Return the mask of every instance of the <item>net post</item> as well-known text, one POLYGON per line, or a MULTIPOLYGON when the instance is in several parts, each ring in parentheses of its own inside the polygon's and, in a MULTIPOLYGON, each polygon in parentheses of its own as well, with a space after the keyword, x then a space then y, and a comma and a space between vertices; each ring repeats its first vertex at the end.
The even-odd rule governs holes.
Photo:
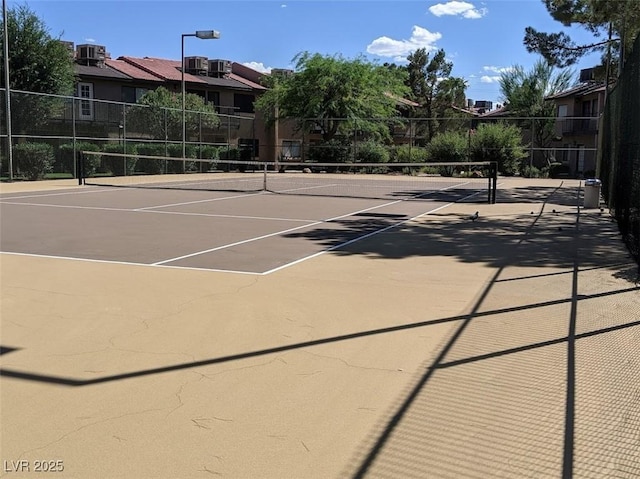
POLYGON ((83 185, 84 181, 84 155, 82 151, 78 151, 76 154, 76 166, 78 181, 78 185, 83 185))
POLYGON ((263 166, 263 191, 267 191, 267 174, 268 166, 266 162, 265 162, 263 166))
POLYGON ((498 170, 497 162, 492 162, 490 170, 491 172, 491 177, 490 182, 491 186, 489 190, 489 196, 490 194, 489 203, 494 205, 496 202, 497 180, 498 170))

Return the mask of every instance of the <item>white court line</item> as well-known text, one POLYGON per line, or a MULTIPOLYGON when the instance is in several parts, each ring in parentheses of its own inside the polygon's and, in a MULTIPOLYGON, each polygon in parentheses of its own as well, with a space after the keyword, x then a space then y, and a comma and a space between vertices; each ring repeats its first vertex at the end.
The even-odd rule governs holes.
POLYGON ((244 194, 225 197, 204 199, 205 200, 195 200, 193 201, 168 204, 138 208, 137 208, 132 211, 142 211, 154 209, 159 208, 164 208, 176 206, 180 206, 187 205, 210 202, 219 201, 238 198, 244 198, 259 195, 265 194, 263 191, 258 193, 244 194))
POLYGON ((426 216, 477 195, 482 192, 476 192, 457 201, 449 203, 411 218, 396 223, 383 228, 352 239, 319 252, 299 259, 264 272, 261 274, 267 275, 317 257, 338 249, 342 248, 351 244, 376 235, 398 227, 402 225, 415 220, 421 217, 426 216))
POLYGON ((130 212, 135 210, 119 208, 101 207, 82 206, 70 205, 61 205, 45 204, 26 202, 18 202, 4 201, 1 203, 9 205, 28 206, 32 206, 53 208, 70 209, 93 210, 117 211, 120 212, 130 212))
POLYGON ((252 275, 263 275, 263 273, 257 272, 230 270, 177 266, 159 265, 144 263, 139 263, 120 261, 70 257, 62 256, 36 254, 32 253, 24 253, 4 251, 0 251, 0 254, 16 256, 20 256, 40 258, 65 260, 74 261, 96 263, 111 264, 131 266, 163 268, 202 271, 208 271, 239 274, 252 275))
POLYGON ((353 212, 327 219, 317 221, 297 227, 279 231, 257 237, 250 238, 236 242, 197 252, 153 263, 155 265, 160 265, 188 258, 210 253, 216 251, 240 245, 283 234, 298 230, 304 228, 311 227, 364 212, 395 204, 405 200, 397 200, 392 202, 383 204, 353 212))
POLYGON ((140 209, 134 209, 99 207, 80 206, 70 205, 57 205, 20 202, 5 202, 6 205, 31 206, 67 209, 96 210, 137 213, 158 214, 165 214, 181 216, 197 216, 217 218, 247 219, 273 221, 281 221, 300 222, 311 223, 319 220, 311 219, 282 218, 234 215, 199 213, 183 212, 159 211, 140 209))
POLYGON ((131 210, 129 211, 137 212, 155 214, 162 214, 184 216, 195 216, 238 219, 248 219, 272 221, 283 221, 311 223, 317 221, 316 219, 305 219, 289 218, 267 217, 236 215, 218 214, 200 213, 180 212, 164 211, 142 210, 131 210))
POLYGON ((319 185, 302 187, 284 190, 278 190, 274 192, 276 193, 287 193, 295 191, 318 189, 338 186, 338 184, 329 184, 325 185, 319 185))
MULTIPOLYGON (((152 267, 199 271, 205 271, 262 276, 270 274, 324 254, 337 249, 394 228, 413 220, 425 216, 482 193, 476 192, 457 201, 439 207, 411 218, 372 232, 345 242, 322 251, 264 272, 255 272, 230 270, 167 265, 166 263, 177 259, 163 261, 151 264, 109 260, 105 260, 27 253, 0 251, 0 254, 53 259, 59 259, 73 261, 146 267, 152 267)), ((253 241, 282 233, 339 219, 364 212, 373 210, 408 200, 402 199, 368 208, 332 218, 276 233, 236 243, 237 244, 253 241)), ((444 189, 427 193, 423 196, 452 188, 459 185, 455 185, 444 189)), ((199 252, 184 257, 195 256, 207 252, 199 252)), ((229 245, 218 248, 214 248, 210 251, 233 246, 229 245)), ((149 213, 168 213, 166 212, 157 212, 149 211, 149 213)), ((41 205, 45 206, 56 206, 54 205, 41 205)))
MULTIPOLYGON (((317 225, 334 221, 369 211, 407 201, 407 199, 401 199, 349 213, 326 219, 313 222, 305 225, 251 238, 228 244, 168 259, 158 262, 152 264, 156 265, 160 265, 213 252, 240 245, 295 231, 303 228, 312 227, 317 225)), ((466 184, 469 182, 458 185, 451 186, 439 191, 443 191, 450 188, 466 184)), ((480 193, 478 192, 464 198, 460 201, 480 193)), ((420 196, 434 193, 430 192, 420 196)))
POLYGON ((4 197, 0 197, 0 202, 4 202, 6 200, 14 200, 28 198, 35 198, 54 196, 75 195, 82 194, 97 193, 110 192, 117 191, 117 189, 109 188, 103 188, 101 189, 77 191, 62 192, 56 193, 36 194, 17 196, 4 197))

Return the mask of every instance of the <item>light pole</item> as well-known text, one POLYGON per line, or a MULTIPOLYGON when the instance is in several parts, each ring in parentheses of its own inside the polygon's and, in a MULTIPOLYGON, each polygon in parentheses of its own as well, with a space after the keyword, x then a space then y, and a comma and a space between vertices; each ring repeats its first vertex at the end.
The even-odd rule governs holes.
POLYGON ((6 106, 5 110, 6 118, 7 140, 8 178, 9 176, 9 181, 13 181, 13 167, 12 144, 11 108, 10 88, 9 69, 8 33, 7 9, 6 4, 6 0, 3 0, 3 41, 4 71, 5 93, 5 100, 6 106))
POLYGON ((185 37, 196 37, 200 39, 220 39, 220 32, 213 30, 201 30, 194 33, 181 35, 181 62, 182 66, 181 71, 182 113, 182 158, 186 158, 186 111, 185 98, 186 94, 185 83, 185 67, 184 44, 185 37))

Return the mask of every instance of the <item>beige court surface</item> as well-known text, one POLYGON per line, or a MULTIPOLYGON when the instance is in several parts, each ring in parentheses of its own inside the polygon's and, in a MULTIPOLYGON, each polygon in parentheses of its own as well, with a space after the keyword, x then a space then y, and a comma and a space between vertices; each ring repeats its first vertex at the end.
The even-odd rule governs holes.
MULTIPOLYGON (((248 275, 0 253, 1 330, 0 425, 0 477, 121 478, 524 478, 640 478, 640 295, 637 272, 607 211, 581 208, 581 185, 579 181, 501 179, 497 205, 455 203, 385 232, 266 275, 248 275), (480 217, 474 223, 466 218, 478 209, 480 217)), ((24 185, 2 185, 3 194, 24 185)), ((36 188, 61 187, 39 183, 36 188)))

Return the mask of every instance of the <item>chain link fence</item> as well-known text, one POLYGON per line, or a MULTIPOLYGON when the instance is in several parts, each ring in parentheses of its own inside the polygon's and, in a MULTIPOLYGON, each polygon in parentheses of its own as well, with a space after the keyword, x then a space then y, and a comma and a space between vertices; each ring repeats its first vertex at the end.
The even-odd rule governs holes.
MULTIPOLYGON (((597 117, 561 117, 520 118, 493 112, 488 116, 472 116, 461 112, 451 118, 295 119, 283 120, 275 133, 253 117, 186 111, 186 156, 190 158, 242 160, 342 162, 405 162, 497 161, 502 174, 530 177, 595 177, 597 142, 597 117)), ((91 99, 11 91, 14 178, 24 176, 25 155, 24 144, 35 143, 50 145, 47 151, 40 149, 38 155, 51 157, 51 166, 45 165, 48 177, 77 177, 75 160, 77 151, 88 150, 118 153, 180 157, 182 153, 182 110, 91 99)), ((0 130, 2 176, 7 178, 6 143, 6 126, 2 123, 0 130)), ((108 165, 97 165, 107 175, 108 165)), ((4 108, 4 90, 0 102, 4 108)))
POLYGON ((618 223, 622 235, 631 253, 640 265, 640 36, 638 36, 631 52, 623 67, 615 86, 608 95, 602 122, 602 143, 599 174, 602 180, 602 193, 605 201, 618 223))
MULTIPOLYGON (((38 143, 38 155, 44 157, 42 166, 49 178, 77 177, 76 155, 78 151, 85 150, 127 153, 154 154, 166 156, 182 156, 182 110, 92 99, 44 94, 12 90, 10 94, 13 150, 13 177, 25 177, 26 163, 30 161, 24 151, 26 147, 38 143)), ((186 111, 186 155, 193 159, 219 157, 237 159, 249 150, 246 156, 255 157, 258 152, 251 151, 254 147, 254 119, 250 117, 190 111, 186 111)), ((7 178, 9 165, 6 156, 8 138, 5 118, 2 114, 0 133, 0 173, 7 178)), ((0 90, 2 112, 6 110, 4 88, 0 90)))

